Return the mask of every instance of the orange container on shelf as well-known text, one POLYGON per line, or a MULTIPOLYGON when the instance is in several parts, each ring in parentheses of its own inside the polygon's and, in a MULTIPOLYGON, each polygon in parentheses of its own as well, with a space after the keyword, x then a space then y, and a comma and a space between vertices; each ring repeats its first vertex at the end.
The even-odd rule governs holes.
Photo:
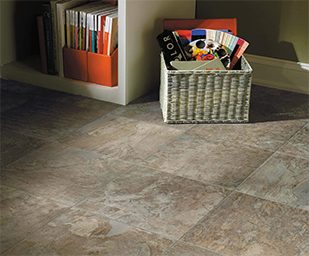
POLYGON ((104 55, 90 52, 88 52, 88 81, 94 83, 106 86, 114 86, 118 84, 118 49, 116 49, 111 56, 104 55))
POLYGON ((87 61, 88 56, 86 51, 78 50, 65 47, 63 49, 63 56, 64 72, 64 76, 70 78, 78 80, 87 81, 88 81, 88 76, 87 67, 88 59, 87 61))

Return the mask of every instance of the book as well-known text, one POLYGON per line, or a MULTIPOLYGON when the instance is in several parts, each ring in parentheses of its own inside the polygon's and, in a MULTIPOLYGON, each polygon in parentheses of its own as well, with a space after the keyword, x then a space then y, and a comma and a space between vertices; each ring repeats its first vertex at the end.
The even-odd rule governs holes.
POLYGON ((117 47, 118 41, 118 13, 115 13, 111 14, 106 17, 106 24, 104 32, 103 50, 103 54, 110 56, 114 51, 117 47))
POLYGON ((246 49, 249 45, 250 44, 246 41, 240 38, 239 38, 236 45, 235 49, 232 54, 231 56, 231 60, 230 69, 233 69, 236 64, 243 54, 246 49))
POLYGON ((223 29, 231 31, 233 35, 237 35, 237 19, 235 18, 229 18, 225 19, 166 19, 163 21, 163 25, 165 30, 182 30, 200 28, 218 30, 223 29))
POLYGON ((64 0, 49 0, 50 2, 51 17, 52 25, 52 36, 53 43, 54 49, 53 47, 54 55, 55 70, 57 74, 59 70, 58 63, 58 48, 56 47, 57 37, 57 17, 56 4, 64 0))
POLYGON ((46 46, 47 66, 47 70, 48 74, 50 74, 54 75, 57 73, 55 67, 55 56, 53 40, 52 24, 51 11, 51 7, 49 3, 46 3, 42 5, 42 14, 44 26, 44 31, 46 46))
POLYGON ((106 19, 108 15, 113 13, 117 13, 117 8, 114 7, 110 9, 107 9, 103 12, 99 14, 98 19, 98 36, 97 34, 98 40, 98 53, 103 54, 104 46, 104 33, 106 25, 106 19))
POLYGON ((204 61, 171 61, 171 66, 178 70, 226 70, 221 61, 217 58, 216 59, 204 61))
POLYGON ((72 8, 78 6, 83 3, 87 1, 85 0, 68 0, 60 2, 59 1, 56 5, 57 19, 57 39, 56 44, 58 59, 57 57, 58 65, 58 72, 61 77, 65 76, 64 75, 63 68, 63 52, 62 50, 64 46, 71 48, 70 41, 70 34, 69 15, 67 15, 66 9, 72 8))
POLYGON ((170 64, 171 61, 177 60, 179 61, 188 60, 188 59, 182 47, 180 42, 178 38, 177 40, 178 35, 176 32, 168 31, 170 30, 165 30, 164 32, 157 36, 157 40, 163 53, 164 58, 166 63, 168 67, 171 67, 170 64))
POLYGON ((41 70, 42 72, 47 74, 48 73, 47 68, 47 63, 46 48, 46 44, 45 40, 44 29, 43 16, 37 16, 37 24, 39 43, 40 52, 41 70))

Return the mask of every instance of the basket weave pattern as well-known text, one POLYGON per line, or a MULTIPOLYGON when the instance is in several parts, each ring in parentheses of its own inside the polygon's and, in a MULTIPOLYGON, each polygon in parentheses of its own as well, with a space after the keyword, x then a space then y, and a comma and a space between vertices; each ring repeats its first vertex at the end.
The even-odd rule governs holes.
POLYGON ((252 73, 252 69, 243 56, 241 63, 241 70, 200 71, 200 70, 189 71, 167 70, 164 60, 161 54, 161 77, 160 100, 165 123, 214 123, 227 122, 231 123, 248 122, 249 118, 249 109, 252 73))

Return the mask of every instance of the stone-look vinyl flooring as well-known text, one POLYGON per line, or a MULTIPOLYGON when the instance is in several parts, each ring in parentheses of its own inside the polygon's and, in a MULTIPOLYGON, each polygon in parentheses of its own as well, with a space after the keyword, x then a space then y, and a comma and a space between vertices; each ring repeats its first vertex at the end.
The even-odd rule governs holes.
POLYGON ((1 253, 8 256, 21 255, 73 255, 146 256, 150 255, 181 256, 278 256, 309 255, 309 130, 308 97, 299 94, 253 86, 250 111, 251 121, 247 124, 169 125, 163 124, 159 104, 155 93, 142 98, 125 107, 34 87, 1 79, 1 253))

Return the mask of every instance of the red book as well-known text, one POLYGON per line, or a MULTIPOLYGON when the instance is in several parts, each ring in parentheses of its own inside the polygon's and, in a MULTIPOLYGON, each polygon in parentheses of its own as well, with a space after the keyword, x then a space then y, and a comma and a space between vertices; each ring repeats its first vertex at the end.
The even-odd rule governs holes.
POLYGON ((103 37, 105 22, 106 16, 102 15, 103 16, 99 16, 98 33, 98 52, 99 54, 103 54, 103 37))
POLYGON ((43 16, 37 16, 37 23, 39 42, 40 53, 41 65, 41 70, 42 72, 47 74, 47 56, 46 49, 45 38, 44 29, 43 16))
POLYGON ((235 18, 229 18, 225 19, 165 19, 164 22, 164 29, 169 30, 185 30, 199 28, 212 29, 217 30, 226 29, 230 30, 233 34, 233 35, 237 35, 237 19, 235 18))

